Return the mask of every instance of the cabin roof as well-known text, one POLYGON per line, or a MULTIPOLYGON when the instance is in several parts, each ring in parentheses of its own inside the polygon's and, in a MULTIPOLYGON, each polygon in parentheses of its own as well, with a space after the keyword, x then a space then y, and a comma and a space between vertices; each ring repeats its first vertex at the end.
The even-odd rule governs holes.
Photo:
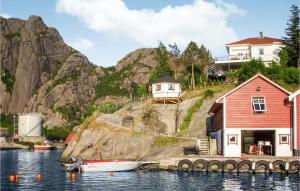
POLYGON ((168 74, 164 74, 163 76, 154 82, 154 84, 157 83, 167 82, 170 83, 180 83, 178 81, 173 78, 173 77, 168 74))

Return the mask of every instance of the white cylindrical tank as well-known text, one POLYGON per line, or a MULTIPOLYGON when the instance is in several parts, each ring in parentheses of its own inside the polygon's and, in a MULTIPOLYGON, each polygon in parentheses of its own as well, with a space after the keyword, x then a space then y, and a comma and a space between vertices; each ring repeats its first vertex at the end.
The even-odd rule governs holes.
POLYGON ((42 134, 42 121, 43 117, 42 114, 38 113, 27 113, 23 114, 19 114, 18 119, 18 136, 22 137, 25 136, 41 136, 42 134))

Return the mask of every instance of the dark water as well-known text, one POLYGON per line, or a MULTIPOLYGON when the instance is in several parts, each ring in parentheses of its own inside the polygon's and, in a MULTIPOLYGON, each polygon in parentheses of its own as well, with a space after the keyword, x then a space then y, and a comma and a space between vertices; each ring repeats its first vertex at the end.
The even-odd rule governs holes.
POLYGON ((161 171, 127 172, 114 173, 110 177, 108 173, 101 172, 97 173, 83 173, 79 175, 76 180, 72 181, 69 174, 65 172, 64 168, 60 164, 58 160, 63 151, 20 151, 0 151, 1 159, 1 175, 0 190, 109 190, 174 190, 281 190, 279 191, 299 190, 299 175, 286 175, 274 174, 270 175, 264 174, 253 174, 205 173, 184 173, 161 171), (21 177, 18 183, 9 183, 9 176, 12 174, 17 174, 21 177), (41 182, 36 181, 36 175, 39 173, 43 174, 41 182))

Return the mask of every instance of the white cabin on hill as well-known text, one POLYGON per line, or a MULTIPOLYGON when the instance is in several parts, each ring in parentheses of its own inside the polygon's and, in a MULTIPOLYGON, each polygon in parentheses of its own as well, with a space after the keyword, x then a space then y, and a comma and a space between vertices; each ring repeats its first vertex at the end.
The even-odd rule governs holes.
POLYGON ((164 74, 163 76, 152 84, 152 89, 153 101, 156 102, 175 102, 177 103, 181 101, 181 97, 180 99, 181 93, 181 87, 180 83, 176 81, 173 77, 168 74, 164 74))

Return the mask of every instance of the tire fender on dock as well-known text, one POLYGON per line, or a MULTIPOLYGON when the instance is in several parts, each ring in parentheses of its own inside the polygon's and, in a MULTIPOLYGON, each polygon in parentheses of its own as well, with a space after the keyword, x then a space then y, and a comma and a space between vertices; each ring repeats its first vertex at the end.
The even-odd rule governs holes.
POLYGON ((288 172, 291 173, 300 173, 300 161, 296 160, 292 161, 289 163, 289 165, 288 172))
POLYGON ((286 162, 285 162, 281 160, 277 160, 273 162, 272 165, 272 170, 270 171, 274 172, 279 173, 285 172, 285 170, 286 162))
POLYGON ((195 161, 194 160, 193 166, 193 170, 196 171, 207 171, 207 161, 203 159, 199 159, 195 161))
POLYGON ((209 161, 208 166, 208 171, 213 172, 221 172, 222 170, 222 163, 220 161, 216 160, 211 160, 213 161, 209 161))
POLYGON ((257 161, 255 165, 255 172, 258 173, 264 173, 269 172, 269 162, 268 162, 264 160, 259 160, 261 161, 257 161))
POLYGON ((252 161, 248 160, 243 160, 239 162, 238 165, 238 171, 241 172, 251 172, 252 170, 252 161))
POLYGON ((180 171, 191 171, 193 168, 193 164, 190 160, 186 159, 179 161, 177 169, 180 171))
POLYGON ((226 160, 223 164, 223 171, 226 172, 237 172, 238 170, 238 163, 234 160, 226 160))

